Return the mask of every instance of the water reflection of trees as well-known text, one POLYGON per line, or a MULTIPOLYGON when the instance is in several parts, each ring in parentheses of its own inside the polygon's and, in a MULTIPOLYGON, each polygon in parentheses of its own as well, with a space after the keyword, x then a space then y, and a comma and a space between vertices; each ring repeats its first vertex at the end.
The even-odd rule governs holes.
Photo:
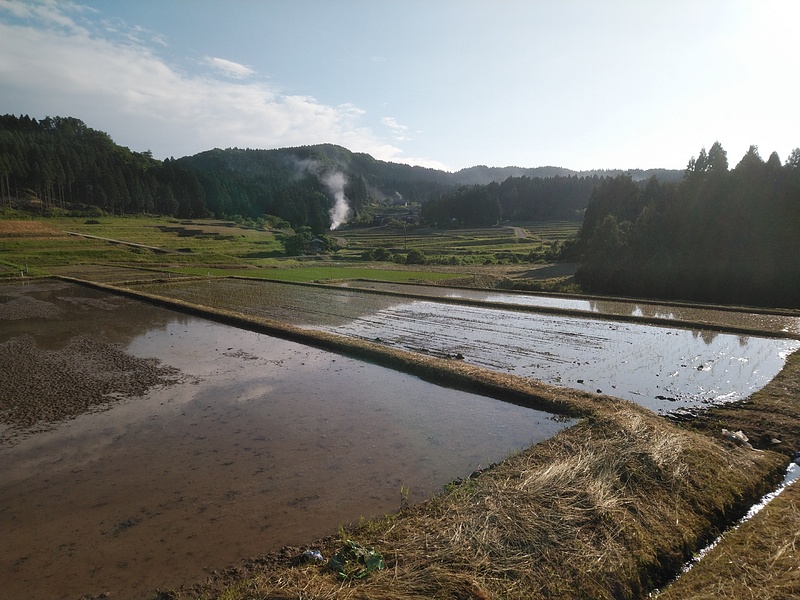
POLYGON ((671 306, 649 303, 644 303, 602 300, 589 300, 590 309, 594 312, 604 314, 679 321, 702 324, 706 323, 721 327, 742 328, 749 328, 766 332, 800 331, 800 318, 770 314, 731 311, 723 309, 711 309, 692 307, 671 306))
POLYGON ((14 290, 15 295, 32 298, 52 304, 57 310, 57 318, 30 318, 22 320, 21 327, 28 334, 34 336, 40 346, 50 349, 60 349, 66 347, 76 335, 88 333, 110 343, 125 344, 134 338, 156 329, 166 329, 171 322, 187 323, 192 317, 131 299, 69 283, 58 283, 51 286, 20 287, 14 290))
POLYGON ((693 338, 697 339, 701 339, 706 345, 710 345, 718 336, 719 332, 711 330, 705 329, 700 330, 691 330, 693 338))
POLYGON ((590 310, 603 314, 651 318, 670 319, 683 318, 677 311, 671 308, 667 311, 664 306, 647 303, 624 302, 604 300, 589 300, 590 310))
POLYGON ((409 301, 390 296, 343 288, 318 288, 278 282, 218 279, 207 281, 177 282, 140 285, 136 287, 151 293, 207 306, 237 311, 248 315, 272 319, 303 326, 333 326, 344 325, 360 318, 366 318, 388 308, 409 301))

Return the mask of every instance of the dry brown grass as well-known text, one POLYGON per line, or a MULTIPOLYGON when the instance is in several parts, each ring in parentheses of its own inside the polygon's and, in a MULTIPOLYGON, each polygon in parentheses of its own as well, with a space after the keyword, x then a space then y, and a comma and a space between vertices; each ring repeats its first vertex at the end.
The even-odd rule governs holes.
POLYGON ((0 237, 13 238, 43 238, 66 237, 65 233, 54 228, 39 221, 15 220, 4 220, 0 219, 0 237))
POLYGON ((719 544, 706 555, 701 562, 658 596, 659 600, 693 599, 697 600, 727 598, 769 600, 781 600, 800 597, 800 486, 794 483, 752 519, 724 536, 724 542, 719 544))

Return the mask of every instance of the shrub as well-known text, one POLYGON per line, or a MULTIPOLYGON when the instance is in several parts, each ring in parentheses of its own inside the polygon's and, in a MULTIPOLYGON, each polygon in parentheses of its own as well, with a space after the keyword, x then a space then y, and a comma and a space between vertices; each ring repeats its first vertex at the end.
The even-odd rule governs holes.
POLYGON ((423 264, 426 262, 425 255, 423 251, 418 249, 413 249, 408 252, 406 259, 406 264, 423 264))

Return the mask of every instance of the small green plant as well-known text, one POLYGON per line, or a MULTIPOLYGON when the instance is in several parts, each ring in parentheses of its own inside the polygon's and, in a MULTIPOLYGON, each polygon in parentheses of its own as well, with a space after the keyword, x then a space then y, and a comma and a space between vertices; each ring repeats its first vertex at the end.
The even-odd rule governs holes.
POLYGON ((342 524, 339 524, 337 533, 339 538, 342 543, 345 543, 349 538, 349 534, 348 532, 342 524))
POLYGON ((409 487, 401 483, 400 494, 400 511, 407 509, 409 505, 408 499, 410 491, 409 487))
MULTIPOLYGON (((361 516, 356 530, 360 536, 373 537, 381 534, 391 528, 399 515, 386 513, 381 517, 373 517, 367 518, 361 516)), ((340 537, 343 535, 340 532, 340 537)))

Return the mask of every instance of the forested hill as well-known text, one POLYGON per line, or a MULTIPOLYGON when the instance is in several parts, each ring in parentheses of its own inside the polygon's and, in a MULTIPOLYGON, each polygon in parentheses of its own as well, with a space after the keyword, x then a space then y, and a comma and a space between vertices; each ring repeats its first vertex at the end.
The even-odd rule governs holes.
POLYGON ((503 182, 509 177, 544 178, 577 176, 581 178, 608 177, 613 177, 623 174, 630 176, 635 181, 646 181, 655 175, 661 182, 680 181, 683 177, 683 171, 657 168, 644 170, 640 169, 600 169, 577 171, 560 167, 549 166, 530 168, 514 167, 489 167, 481 165, 463 169, 454 173, 454 180, 459 185, 487 185, 493 182, 503 182))
POLYGON ((586 291, 643 297, 800 308, 800 148, 794 150, 783 165, 774 151, 765 162, 754 145, 733 169, 728 168, 727 154, 718 142, 707 153, 703 148, 698 157, 690 160, 683 180, 676 184, 663 184, 653 178, 644 188, 625 176, 605 179, 592 193, 576 246, 583 258, 575 278, 586 291))
MULTIPOLYGON (((599 178, 595 172, 580 173, 555 167, 526 169, 518 167, 494 168, 478 166, 453 173, 383 161, 330 144, 271 150, 237 149, 214 149, 189 157, 159 161, 148 152, 135 152, 114 143, 106 133, 92 129, 78 119, 67 117, 37 119, 7 115, 0 117, 0 196, 6 204, 14 199, 34 199, 46 209, 65 208, 80 205, 118 214, 147 212, 182 217, 259 217, 266 214, 278 216, 295 226, 309 226, 316 231, 328 230, 333 219, 332 212, 339 196, 347 197, 347 217, 356 219, 370 202, 414 202, 425 204, 455 195, 464 200, 463 186, 487 186, 513 178, 518 182, 503 189, 510 194, 503 198, 505 217, 548 218, 559 215, 573 215, 582 210, 599 178), (547 195, 546 202, 524 195, 528 192, 547 195)), ((659 171, 660 178, 675 179, 675 171, 659 171)), ((633 179, 641 179, 647 172, 631 172, 633 179)), ((616 175, 620 171, 603 171, 602 177, 616 175)))

